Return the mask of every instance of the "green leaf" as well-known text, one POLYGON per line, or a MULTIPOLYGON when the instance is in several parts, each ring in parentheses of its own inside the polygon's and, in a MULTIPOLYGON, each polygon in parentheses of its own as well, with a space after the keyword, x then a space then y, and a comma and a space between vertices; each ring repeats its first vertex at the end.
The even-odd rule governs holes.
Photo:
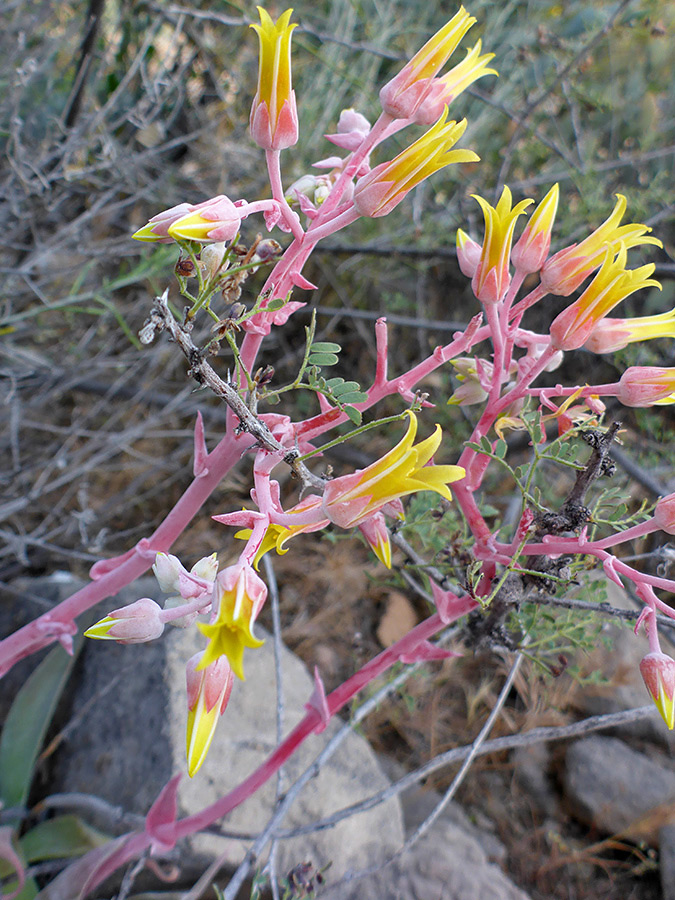
POLYGON ((351 391, 344 394, 340 394, 337 398, 340 403, 358 403, 366 401, 368 398, 368 394, 360 391, 351 391))
POLYGON ((475 442, 469 441, 470 442, 466 442, 465 446, 470 449, 480 452, 482 451, 481 445, 475 442))
POLYGON ((343 377, 334 377, 326 380, 326 387, 330 390, 334 392, 339 386, 345 383, 343 377))
POLYGON ((352 381, 346 381, 342 380, 342 385, 334 387, 334 395, 339 396, 343 393, 347 393, 355 391, 360 391, 360 386, 358 382, 352 381))
POLYGON ((345 406, 344 411, 352 423, 356 425, 360 425, 362 421, 362 413, 354 407, 350 406, 345 406))
POLYGON ((79 856, 108 842, 111 838, 88 825, 75 815, 67 814, 44 821, 33 828, 21 838, 20 843, 24 857, 28 863, 32 863, 45 860, 79 856))
POLYGON ((333 342, 316 342, 312 344, 311 349, 312 352, 319 352, 338 353, 342 351, 341 345, 333 342))
POLYGON ((488 454, 492 454, 492 443, 489 438, 485 435, 483 435, 480 442, 482 451, 488 454))
POLYGON ((268 302, 265 308, 266 311, 276 311, 282 308, 286 305, 286 298, 275 298, 268 302))
POLYGON ((332 353, 314 353, 312 352, 309 357, 308 361, 310 365, 323 366, 330 366, 335 365, 338 361, 338 357, 332 353))
POLYGON ((499 439, 496 444, 494 452, 496 456, 500 459, 504 459, 505 458, 508 447, 507 443, 503 439, 499 439))
POLYGON ((71 670, 75 657, 69 655, 59 646, 52 650, 29 677, 18 693, 7 716, 0 740, 0 799, 6 807, 25 806, 33 775, 34 764, 57 703, 71 670))

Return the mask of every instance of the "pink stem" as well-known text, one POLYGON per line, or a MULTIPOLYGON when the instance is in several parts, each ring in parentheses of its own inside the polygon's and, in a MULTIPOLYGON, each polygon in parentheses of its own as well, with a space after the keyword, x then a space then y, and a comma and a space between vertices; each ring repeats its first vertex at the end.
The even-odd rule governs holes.
POLYGON ((282 184, 280 168, 280 150, 266 150, 266 160, 273 197, 279 204, 284 221, 290 229, 295 239, 301 241, 304 236, 304 231, 302 227, 298 216, 290 207, 285 198, 282 184))
MULTIPOLYGON (((63 625, 71 623, 79 615, 105 598, 113 596, 149 569, 154 562, 156 553, 167 551, 184 530, 216 487, 239 459, 242 453, 253 444, 252 436, 245 434, 235 437, 229 432, 206 458, 207 468, 202 476, 195 479, 169 514, 150 537, 141 541, 127 554, 117 560, 105 560, 100 568, 106 572, 53 609, 24 626, 0 642, 0 677, 4 676, 18 661, 36 651, 55 642, 63 632, 63 625)), ((96 577, 96 565, 91 569, 96 577)))

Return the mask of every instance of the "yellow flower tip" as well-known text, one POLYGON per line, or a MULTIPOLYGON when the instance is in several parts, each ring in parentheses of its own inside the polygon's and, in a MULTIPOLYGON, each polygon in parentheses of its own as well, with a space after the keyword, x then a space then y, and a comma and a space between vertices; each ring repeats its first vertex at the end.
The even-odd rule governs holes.
POLYGON ((390 542, 388 541, 373 548, 374 553, 387 569, 391 569, 392 565, 391 546, 390 542))
POLYGON ((133 239, 145 242, 156 242, 164 239, 157 235, 156 235, 153 230, 155 223, 148 223, 131 236, 133 239))
POLYGON ((675 727, 675 705, 672 698, 669 699, 661 685, 659 696, 655 701, 655 704, 669 730, 673 730, 675 727))
POLYGON ((109 633, 110 630, 119 620, 110 616, 106 616, 90 627, 84 632, 84 636, 92 639, 109 640, 116 640, 109 633))
POLYGON ((194 710, 189 710, 187 721, 186 753, 189 777, 193 777, 200 768, 205 760, 214 735, 219 713, 219 703, 207 712, 203 708, 203 700, 194 710))

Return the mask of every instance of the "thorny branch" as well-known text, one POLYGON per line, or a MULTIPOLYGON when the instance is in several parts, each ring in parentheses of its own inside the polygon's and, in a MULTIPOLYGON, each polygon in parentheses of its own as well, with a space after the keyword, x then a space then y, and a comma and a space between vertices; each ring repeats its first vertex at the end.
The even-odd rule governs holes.
POLYGON ((191 323, 181 326, 176 320, 168 305, 168 288, 162 295, 156 298, 148 322, 159 331, 166 330, 173 341, 177 343, 191 366, 187 373, 201 386, 206 385, 231 408, 240 421, 239 431, 251 433, 260 447, 279 455, 301 481, 304 488, 310 487, 322 492, 326 482, 324 478, 314 475, 299 458, 300 454, 298 450, 285 448, 272 434, 267 425, 254 415, 243 400, 234 386, 222 380, 205 358, 205 351, 197 347, 191 336, 191 323))

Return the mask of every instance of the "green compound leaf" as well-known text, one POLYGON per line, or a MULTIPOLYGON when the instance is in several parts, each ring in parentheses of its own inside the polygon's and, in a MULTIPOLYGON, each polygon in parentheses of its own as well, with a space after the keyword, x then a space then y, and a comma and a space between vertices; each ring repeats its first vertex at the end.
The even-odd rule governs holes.
POLYGON ((336 354, 342 351, 341 345, 333 342, 314 342, 311 347, 311 352, 326 352, 336 354))
POLYGON ((350 391, 343 394, 337 395, 336 396, 340 403, 358 403, 366 401, 369 397, 366 393, 359 391, 350 391))
POLYGON ((265 308, 266 311, 276 311, 282 309, 286 304, 286 298, 276 298, 268 302, 265 308))
POLYGON ((347 381, 341 380, 342 384, 334 386, 333 392, 336 397, 340 396, 344 393, 347 393, 355 391, 360 391, 360 386, 358 382, 352 381, 347 381))
POLYGON ((312 352, 309 357, 308 362, 310 365, 323 366, 330 366, 335 365, 338 361, 338 357, 332 353, 316 353, 312 352))
POLYGON ((344 411, 352 423, 356 425, 360 425, 362 421, 362 413, 354 407, 350 406, 345 406, 344 411))

